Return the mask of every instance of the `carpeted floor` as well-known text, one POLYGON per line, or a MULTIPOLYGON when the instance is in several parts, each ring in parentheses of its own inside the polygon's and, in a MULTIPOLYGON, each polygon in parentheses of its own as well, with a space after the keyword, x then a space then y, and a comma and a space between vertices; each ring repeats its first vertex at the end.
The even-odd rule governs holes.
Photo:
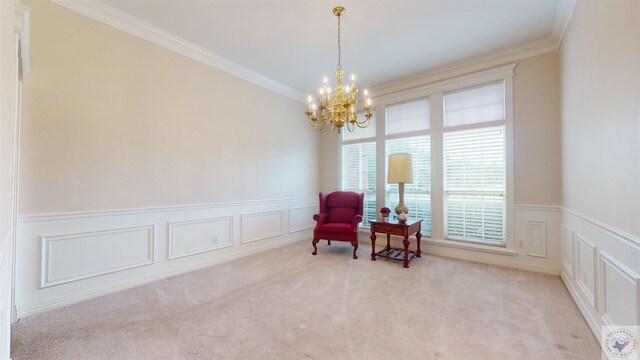
POLYGON ((558 277, 426 255, 413 260, 409 269, 385 260, 369 261, 369 244, 361 244, 358 261, 351 259, 351 246, 347 243, 319 244, 319 254, 312 257, 310 240, 283 248, 201 270, 23 319, 12 326, 12 356, 14 360, 41 359, 490 359, 600 359, 599 347, 561 281, 558 277))

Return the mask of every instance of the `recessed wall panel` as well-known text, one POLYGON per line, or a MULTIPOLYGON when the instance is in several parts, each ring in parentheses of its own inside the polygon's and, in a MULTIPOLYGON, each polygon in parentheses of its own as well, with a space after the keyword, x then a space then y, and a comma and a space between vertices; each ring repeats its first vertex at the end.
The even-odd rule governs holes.
POLYGON ((547 258, 547 225, 546 221, 538 220, 529 220, 527 224, 528 230, 528 253, 527 255, 531 256, 547 258))
POLYGON ((578 266, 577 270, 578 280, 578 284, 585 296, 593 307, 595 307, 596 281, 596 264, 595 259, 597 252, 597 248, 592 244, 581 237, 579 234, 575 234, 578 252, 577 256, 578 266))
POLYGON ((78 233, 47 236, 41 236, 41 287, 46 287, 83 279, 154 263, 154 225, 137 227, 121 228, 78 233))
POLYGON ((232 217, 219 217, 217 218, 209 218, 170 222, 168 226, 169 232, 169 259, 173 259, 197 254, 222 248, 232 246, 232 217))
POLYGON ((283 210, 276 210, 274 211, 268 211, 242 214, 242 243, 247 243, 283 235, 283 210))
POLYGON ((289 210, 289 227, 288 231, 290 233, 312 229, 315 225, 315 221, 313 219, 313 215, 317 213, 317 206, 309 206, 305 207, 291 208, 289 210))
POLYGON ((639 313, 640 309, 639 294, 640 281, 637 275, 632 273, 611 257, 604 255, 602 259, 604 302, 603 310, 610 323, 624 325, 636 326, 640 325, 639 313))
POLYGON ((568 272, 569 276, 573 277, 574 267, 574 231, 567 227, 563 225, 561 235, 561 260, 564 267, 568 272))

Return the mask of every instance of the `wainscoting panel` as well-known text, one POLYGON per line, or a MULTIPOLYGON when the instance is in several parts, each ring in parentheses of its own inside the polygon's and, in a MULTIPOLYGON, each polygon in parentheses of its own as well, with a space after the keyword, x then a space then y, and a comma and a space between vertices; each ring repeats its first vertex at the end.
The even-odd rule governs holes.
POLYGON ((170 222, 168 224, 169 260, 232 246, 233 232, 233 218, 232 216, 214 218, 189 220, 170 222))
POLYGON ((578 283, 579 287, 583 292, 590 304, 595 308, 596 304, 595 296, 596 292, 596 276, 598 248, 590 242, 586 240, 579 234, 575 234, 575 236, 577 247, 577 265, 578 283))
POLYGON ((561 261, 563 266, 563 270, 569 274, 569 276, 574 277, 573 265, 575 261, 575 256, 574 245, 575 241, 574 237, 575 235, 574 231, 569 228, 565 225, 562 225, 562 229, 561 233, 562 235, 561 240, 562 244, 561 249, 561 261))
POLYGON ((542 220, 528 220, 528 251, 527 255, 532 256, 546 258, 547 256, 547 222, 542 220))
POLYGON ((283 228, 284 214, 282 210, 277 210, 273 211, 267 211, 252 213, 242 213, 242 243, 248 243, 283 235, 283 228))
POLYGON ((316 226, 312 216, 318 212, 318 206, 308 206, 306 207, 290 208, 288 214, 289 225, 288 232, 292 233, 312 229, 316 226))
POLYGON ((603 290, 602 309, 604 316, 605 323, 610 324, 640 325, 640 277, 629 270, 612 258, 606 253, 601 254, 602 282, 603 290))
POLYGON ((562 244, 562 279, 588 324, 596 339, 601 342, 601 326, 608 325, 613 326, 640 325, 640 254, 640 239, 631 235, 622 233, 608 226, 568 209, 563 209, 562 244))
POLYGON ((48 235, 41 236, 41 288, 57 285, 146 265, 153 264, 154 260, 154 225, 146 225, 137 227, 112 229, 79 233, 64 234, 52 236, 48 235))
POLYGON ((137 209, 131 209, 20 216, 18 222, 18 237, 16 245, 16 278, 15 307, 18 318, 173 276, 264 251, 312 237, 306 215, 317 206, 317 196, 310 197, 137 209), (284 229, 294 230, 291 234, 284 229))

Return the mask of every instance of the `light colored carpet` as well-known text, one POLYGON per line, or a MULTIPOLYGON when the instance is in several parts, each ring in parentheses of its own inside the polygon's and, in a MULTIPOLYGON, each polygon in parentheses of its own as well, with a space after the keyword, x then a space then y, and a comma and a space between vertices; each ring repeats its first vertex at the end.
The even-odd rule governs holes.
POLYGON ((556 277, 428 255, 413 260, 409 269, 385 260, 369 261, 370 244, 361 243, 358 261, 351 258, 352 247, 347 243, 318 244, 318 256, 312 256, 311 240, 186 274, 23 319, 12 326, 12 354, 14 360, 39 359, 581 359, 600 359, 599 347, 561 281, 556 277))

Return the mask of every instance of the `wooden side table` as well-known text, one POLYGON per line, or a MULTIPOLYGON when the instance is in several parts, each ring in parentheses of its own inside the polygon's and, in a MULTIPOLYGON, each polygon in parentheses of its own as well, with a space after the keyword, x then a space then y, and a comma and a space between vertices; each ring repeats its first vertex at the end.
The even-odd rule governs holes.
POLYGON ((370 236, 372 247, 371 260, 375 262, 377 255, 392 260, 403 261, 403 267, 408 269, 411 260, 415 257, 421 257, 420 241, 421 237, 421 219, 408 218, 406 222, 402 223, 397 220, 380 220, 370 221, 371 227, 371 236, 370 236), (377 252, 375 250, 376 233, 383 233, 387 235, 387 244, 385 248, 377 252), (390 235, 398 235, 404 237, 403 244, 405 249, 392 248, 390 245, 390 235), (409 251, 409 236, 415 233, 417 241, 417 251, 409 251))

